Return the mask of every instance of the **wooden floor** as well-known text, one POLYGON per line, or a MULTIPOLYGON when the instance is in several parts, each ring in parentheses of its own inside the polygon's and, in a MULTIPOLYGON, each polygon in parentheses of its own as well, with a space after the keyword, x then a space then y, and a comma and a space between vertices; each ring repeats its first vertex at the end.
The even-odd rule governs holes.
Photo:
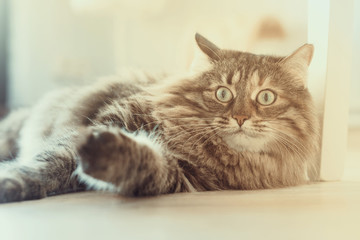
POLYGON ((0 240, 17 239, 168 239, 318 239, 360 239, 360 130, 353 130, 349 137, 349 154, 344 179, 340 182, 327 182, 285 189, 254 191, 232 191, 169 195, 154 198, 138 199, 127 199, 109 194, 87 193, 68 194, 35 201, 0 205, 0 240))

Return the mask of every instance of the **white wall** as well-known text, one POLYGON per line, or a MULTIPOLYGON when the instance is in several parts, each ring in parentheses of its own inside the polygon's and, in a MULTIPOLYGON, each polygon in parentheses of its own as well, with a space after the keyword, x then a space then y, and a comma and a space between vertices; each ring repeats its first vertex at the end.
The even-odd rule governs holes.
POLYGON ((34 104, 46 91, 62 86, 92 81, 97 77, 114 72, 113 37, 113 31, 112 18, 104 16, 100 18, 93 16, 79 16, 72 12, 68 1, 62 0, 33 0, 29 1, 17 0, 10 0, 10 60, 9 71, 10 83, 8 87, 9 97, 9 106, 14 107, 34 104))
POLYGON ((159 0, 148 1, 142 0, 133 1, 127 0, 33 0, 29 1, 11 0, 10 27, 10 65, 9 106, 14 107, 34 104, 46 91, 66 85, 92 82, 96 77, 114 73, 118 69, 125 66, 137 67, 147 69, 174 72, 186 70, 191 61, 194 43, 194 33, 198 31, 222 47, 246 50, 263 53, 288 54, 307 40, 306 31, 307 18, 306 11, 306 2, 299 0, 294 1, 278 0, 269 2, 264 0, 248 1, 228 0, 225 5, 223 1, 159 0), (257 39, 257 33, 260 24, 268 21, 268 17, 276 17, 284 31, 284 36, 279 38, 257 39))
MULTIPOLYGON (((307 2, 302 0, 292 1, 281 0, 271 1, 260 0, 250 1, 228 0, 224 3, 223 1, 200 0, 194 1, 190 0, 159 1, 157 11, 146 12, 140 7, 134 12, 130 12, 118 3, 123 1, 117 1, 117 4, 110 5, 101 11, 115 15, 116 62, 117 66, 129 65, 161 70, 175 71, 186 70, 191 61, 194 45, 194 32, 199 32, 221 47, 256 52, 254 53, 289 54, 307 41, 307 2), (257 32, 262 24, 270 19, 279 22, 284 32, 283 37, 259 39, 257 32)), ((101 5, 105 2, 113 3, 113 0, 93 0, 101 5)), ((138 0, 144 4, 149 2, 138 0)), ((76 2, 82 0, 72 0, 76 2)))
POLYGON ((349 120, 350 126, 356 127, 360 127, 360 1, 354 1, 354 42, 353 63, 353 67, 351 87, 350 98, 350 118, 349 120))
POLYGON ((7 18, 7 11, 6 13, 7 8, 7 4, 6 0, 0 0, 0 105, 5 103, 6 93, 6 80, 7 76, 6 67, 7 69, 6 61, 7 55, 6 50, 7 37, 6 33, 7 27, 7 21, 6 16, 7 18))

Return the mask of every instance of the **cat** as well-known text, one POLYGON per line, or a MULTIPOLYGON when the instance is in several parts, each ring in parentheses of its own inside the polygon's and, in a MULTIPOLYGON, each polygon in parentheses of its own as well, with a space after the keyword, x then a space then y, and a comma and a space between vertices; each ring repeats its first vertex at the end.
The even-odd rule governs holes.
POLYGON ((37 105, 30 109, 24 109, 12 112, 0 122, 0 203, 44 198, 49 195, 86 189, 111 191, 124 196, 149 196, 172 193, 217 190, 247 190, 277 188, 302 184, 317 180, 319 145, 319 123, 315 113, 312 98, 306 86, 307 70, 313 56, 313 46, 307 43, 287 57, 268 56, 221 49, 201 35, 195 34, 197 52, 189 72, 183 76, 166 76, 156 77, 145 75, 141 78, 135 76, 127 80, 117 79, 103 80, 87 87, 66 89, 49 94, 37 105))

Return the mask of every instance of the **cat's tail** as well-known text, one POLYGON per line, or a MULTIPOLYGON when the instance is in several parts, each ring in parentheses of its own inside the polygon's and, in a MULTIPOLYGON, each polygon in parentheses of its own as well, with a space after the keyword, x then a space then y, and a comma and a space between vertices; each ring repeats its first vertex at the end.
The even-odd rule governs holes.
POLYGON ((11 160, 15 158, 18 152, 18 141, 21 129, 25 121, 28 117, 30 113, 30 109, 19 109, 21 110, 14 111, 2 120, 0 122, 0 161, 11 160))

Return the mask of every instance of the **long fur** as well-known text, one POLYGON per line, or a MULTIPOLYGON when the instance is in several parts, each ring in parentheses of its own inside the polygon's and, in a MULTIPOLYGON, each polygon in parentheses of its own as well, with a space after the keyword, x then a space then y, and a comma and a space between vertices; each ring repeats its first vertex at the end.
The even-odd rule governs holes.
POLYGON ((12 113, 0 123, 0 202, 7 202, 41 198, 50 194, 87 189, 112 191, 127 196, 144 196, 170 193, 230 189, 258 189, 282 187, 303 184, 317 178, 319 143, 319 128, 311 97, 306 87, 306 71, 312 55, 312 48, 305 46, 288 57, 261 56, 248 53, 221 49, 197 34, 201 61, 194 61, 192 73, 182 77, 152 76, 144 73, 123 75, 116 78, 104 79, 93 85, 84 88, 63 90, 50 94, 32 108, 12 113), (276 101, 267 107, 258 103, 257 96, 264 88, 276 92, 276 101), (215 98, 218 87, 226 87, 234 95, 230 102, 224 103, 215 98), (240 126, 234 116, 248 116, 240 126), (206 61, 206 67, 195 66, 206 61))

